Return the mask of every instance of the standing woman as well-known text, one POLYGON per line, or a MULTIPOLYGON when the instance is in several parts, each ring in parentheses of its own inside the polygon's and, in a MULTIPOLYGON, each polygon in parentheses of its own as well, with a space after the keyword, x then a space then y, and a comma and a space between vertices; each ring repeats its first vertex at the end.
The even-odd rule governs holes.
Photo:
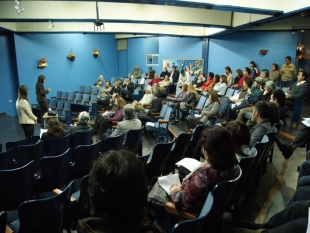
POLYGON ((28 143, 32 142, 31 141, 31 137, 33 136, 34 132, 34 125, 37 121, 37 117, 33 114, 29 103, 28 100, 28 87, 23 85, 19 87, 18 92, 18 98, 16 108, 17 106, 17 110, 19 121, 24 131, 25 136, 28 140, 28 143))
POLYGON ((45 81, 45 76, 43 75, 39 75, 38 80, 36 86, 36 90, 37 100, 41 110, 41 118, 47 111, 48 113, 48 108, 46 98, 46 94, 48 94, 51 90, 51 88, 47 88, 49 89, 45 90, 43 84, 45 81))

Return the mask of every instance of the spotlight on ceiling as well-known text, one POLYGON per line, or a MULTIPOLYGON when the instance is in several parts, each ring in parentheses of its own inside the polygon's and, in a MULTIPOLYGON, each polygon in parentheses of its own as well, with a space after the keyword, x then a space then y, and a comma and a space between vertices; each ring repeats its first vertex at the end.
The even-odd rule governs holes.
POLYGON ((97 18, 96 19, 93 23, 94 23, 94 31, 100 31, 105 30, 104 23, 102 23, 99 19, 99 14, 98 1, 96 1, 96 14, 97 18))
POLYGON ((18 14, 19 14, 25 10, 25 9, 21 7, 21 5, 20 1, 16 0, 15 0, 15 4, 14 7, 18 14))
POLYGON ((50 20, 49 19, 49 23, 48 27, 49 29, 53 29, 54 27, 54 25, 52 21, 50 20))

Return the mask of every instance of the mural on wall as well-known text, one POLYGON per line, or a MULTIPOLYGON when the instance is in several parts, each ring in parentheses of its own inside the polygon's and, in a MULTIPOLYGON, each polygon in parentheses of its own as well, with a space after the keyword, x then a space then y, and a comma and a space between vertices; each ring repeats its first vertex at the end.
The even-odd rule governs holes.
POLYGON ((172 66, 176 66, 179 71, 179 73, 182 69, 189 73, 192 76, 198 77, 199 75, 203 73, 204 60, 202 59, 189 59, 178 58, 174 59, 163 59, 163 68, 166 67, 167 67, 168 72, 171 72, 172 66))

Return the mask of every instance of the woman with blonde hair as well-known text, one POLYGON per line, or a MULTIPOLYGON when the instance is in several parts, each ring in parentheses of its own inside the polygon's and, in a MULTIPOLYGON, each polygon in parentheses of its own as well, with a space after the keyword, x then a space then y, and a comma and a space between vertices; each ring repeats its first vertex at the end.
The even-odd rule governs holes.
POLYGON ((31 141, 31 137, 33 136, 34 132, 34 125, 37 121, 37 117, 33 114, 29 103, 28 100, 28 87, 23 85, 19 87, 18 92, 18 99, 16 105, 19 121, 22 127, 24 132, 25 138, 27 138, 29 144, 31 141))
POLYGON ((171 124, 178 124, 179 112, 180 109, 182 113, 182 122, 188 114, 188 112, 189 108, 195 105, 195 104, 198 100, 199 99, 198 94, 193 85, 188 85, 187 91, 187 95, 185 101, 179 103, 181 104, 175 106, 175 121, 171 124))
POLYGON ((191 129, 195 128, 198 125, 202 124, 206 124, 208 121, 208 117, 216 117, 220 109, 220 101, 218 95, 216 91, 210 91, 209 97, 210 103, 203 109, 201 113, 201 117, 190 116, 188 120, 188 128, 191 129))

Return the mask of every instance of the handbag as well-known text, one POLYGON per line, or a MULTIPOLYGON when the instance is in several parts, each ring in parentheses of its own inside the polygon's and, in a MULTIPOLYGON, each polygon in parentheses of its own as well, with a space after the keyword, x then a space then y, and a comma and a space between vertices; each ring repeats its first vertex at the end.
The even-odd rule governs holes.
POLYGON ((181 102, 180 105, 180 110, 184 112, 188 111, 187 110, 187 107, 185 102, 181 102))
POLYGON ((57 112, 55 111, 51 111, 47 112, 47 115, 52 116, 56 116, 57 114, 57 112))
POLYGON ((170 197, 164 190, 160 185, 158 181, 157 181, 150 191, 148 195, 148 199, 147 200, 149 207, 151 207, 151 209, 163 209, 164 207, 167 202, 171 202, 171 198, 170 197))

